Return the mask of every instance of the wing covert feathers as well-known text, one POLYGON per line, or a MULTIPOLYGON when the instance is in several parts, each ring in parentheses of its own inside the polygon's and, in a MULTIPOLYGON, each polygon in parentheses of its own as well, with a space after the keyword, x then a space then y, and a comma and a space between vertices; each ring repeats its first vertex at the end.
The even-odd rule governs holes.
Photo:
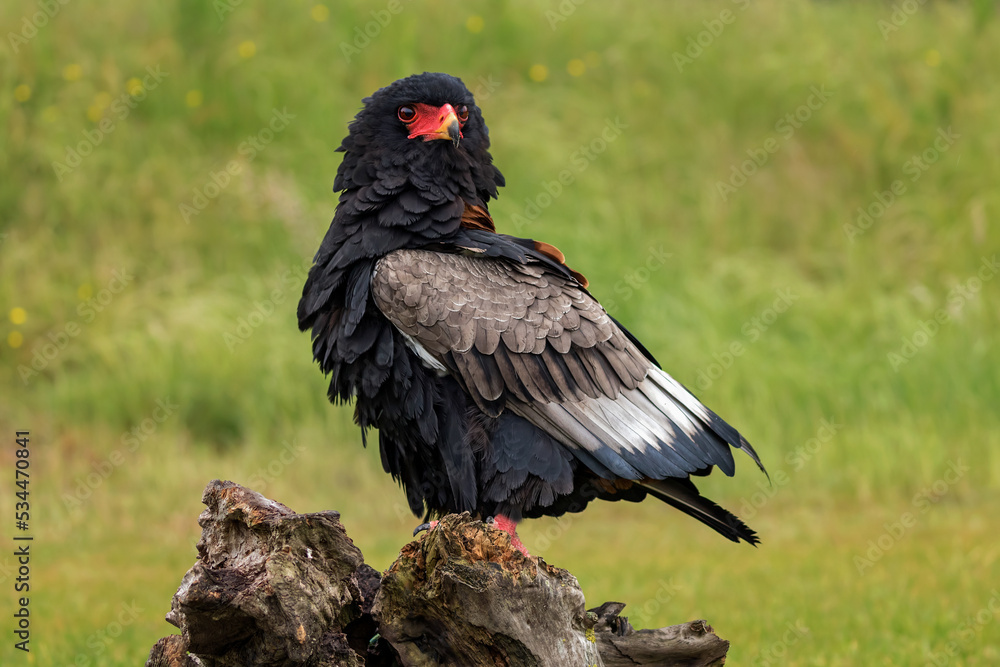
POLYGON ((681 478, 718 466, 728 476, 736 471, 730 446, 743 449, 760 465, 755 452, 738 433, 646 357, 598 303, 571 278, 552 273, 540 265, 422 250, 399 250, 378 261, 372 280, 372 293, 378 309, 427 356, 452 372, 484 413, 495 418, 508 409, 542 429, 573 452, 599 477, 631 480, 681 478))
POLYGON ((502 386, 502 396, 545 402, 582 399, 603 394, 615 396, 624 388, 634 388, 646 375, 648 363, 598 303, 574 279, 550 272, 540 265, 419 250, 402 250, 391 253, 377 263, 371 289, 377 307, 399 330, 421 344, 428 353, 452 369, 481 409, 494 416, 503 408, 497 389, 502 386))

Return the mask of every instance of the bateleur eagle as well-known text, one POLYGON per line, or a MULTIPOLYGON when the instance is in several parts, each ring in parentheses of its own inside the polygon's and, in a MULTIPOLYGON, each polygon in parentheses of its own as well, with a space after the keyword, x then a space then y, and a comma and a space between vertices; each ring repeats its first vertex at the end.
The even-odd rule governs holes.
POLYGON ((496 523, 513 534, 518 520, 581 511, 592 499, 640 501, 649 494, 705 523, 730 540, 758 543, 757 535, 737 517, 700 495, 691 479, 717 467, 730 477, 736 468, 730 447, 743 450, 764 470, 755 451, 743 437, 658 366, 652 355, 588 293, 586 278, 566 266, 563 254, 547 243, 497 233, 487 205, 505 181, 490 156, 488 130, 472 95, 459 79, 441 73, 426 73, 401 79, 366 98, 338 151, 345 152, 333 188, 342 193, 331 225, 316 255, 297 310, 300 329, 311 329, 313 354, 329 381, 331 402, 355 401, 355 420, 363 432, 377 427, 383 468, 404 487, 410 510, 427 520, 447 513, 467 511, 496 523))

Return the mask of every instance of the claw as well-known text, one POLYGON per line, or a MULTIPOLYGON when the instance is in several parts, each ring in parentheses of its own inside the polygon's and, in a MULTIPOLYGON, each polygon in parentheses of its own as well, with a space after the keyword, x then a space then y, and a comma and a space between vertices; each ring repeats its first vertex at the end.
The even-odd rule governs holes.
POLYGON ((430 530, 434 528, 438 523, 437 519, 433 521, 421 524, 414 529, 413 534, 414 537, 420 533, 426 530, 430 530))

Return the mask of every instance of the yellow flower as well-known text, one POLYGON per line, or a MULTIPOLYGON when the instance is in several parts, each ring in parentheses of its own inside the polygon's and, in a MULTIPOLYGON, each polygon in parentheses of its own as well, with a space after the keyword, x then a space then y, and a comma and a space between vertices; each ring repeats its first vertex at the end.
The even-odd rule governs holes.
POLYGON ((329 9, 324 5, 318 4, 313 6, 310 11, 310 15, 313 20, 319 22, 326 22, 329 16, 329 9))
POLYGON ((102 119, 105 111, 111 103, 113 98, 107 91, 101 91, 95 95, 92 105, 88 108, 87 115, 88 119, 96 123, 102 119))
POLYGON ((481 32, 484 27, 484 19, 478 15, 471 15, 466 22, 466 27, 469 32, 476 34, 481 32))
POLYGON ((548 68, 542 64, 536 64, 531 66, 528 73, 530 79, 536 82, 541 82, 547 79, 548 75, 548 68))
POLYGON ((926 52, 925 57, 925 61, 928 66, 932 67, 936 67, 940 65, 941 61, 941 55, 939 51, 935 49, 931 49, 926 52))
POLYGON ((196 89, 193 89, 188 91, 185 97, 186 105, 191 108, 198 108, 203 102, 203 95, 201 91, 196 89))
POLYGON ((11 309, 9 316, 11 322, 17 325, 23 324, 26 320, 27 315, 25 309, 21 307, 16 307, 11 309))
POLYGON ((21 84, 16 87, 14 91, 14 95, 15 99, 19 102, 26 102, 31 96, 31 88, 26 84, 21 84))
POLYGON ((82 75, 82 68, 79 64, 73 63, 64 67, 63 72, 63 78, 67 81, 71 82, 79 80, 82 75))
POLYGON ((586 65, 582 59, 571 59, 567 65, 567 70, 570 75, 576 77, 581 76, 586 70, 586 65))
POLYGON ((23 341, 23 336, 21 332, 17 331, 13 331, 8 334, 7 341, 11 348, 18 348, 22 345, 23 341))
POLYGON ((143 92, 143 86, 141 80, 133 77, 127 81, 126 85, 126 89, 130 96, 137 96, 143 92))
POLYGON ((248 59, 254 56, 256 52, 256 47, 254 42, 250 40, 245 40, 239 45, 238 50, 240 57, 248 59))

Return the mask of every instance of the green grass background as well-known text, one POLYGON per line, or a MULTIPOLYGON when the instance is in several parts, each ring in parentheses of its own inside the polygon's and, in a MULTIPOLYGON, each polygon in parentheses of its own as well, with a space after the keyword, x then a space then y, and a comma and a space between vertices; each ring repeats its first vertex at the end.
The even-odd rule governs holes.
POLYGON ((24 1, 2 3, 0 60, 0 368, 6 392, 0 406, 0 509, 5 544, 12 544, 14 430, 31 429, 32 652, 13 649, 13 548, 0 550, 0 664, 136 665, 157 638, 176 630, 162 619, 181 576, 194 560, 200 492, 211 478, 235 479, 302 512, 335 508, 372 565, 387 568, 416 523, 372 449, 363 450, 348 407, 333 407, 293 316, 304 273, 337 204, 330 187, 341 156, 334 151, 364 96, 400 77, 423 70, 451 72, 477 89, 507 186, 491 211, 503 231, 566 169, 575 179, 518 233, 554 243, 671 373, 746 434, 770 468, 773 485, 742 459, 736 477, 706 479, 704 492, 742 515, 764 538, 760 549, 731 544, 678 513, 652 503, 595 506, 570 519, 531 522, 521 529, 528 548, 577 575, 591 604, 620 599, 638 628, 707 618, 731 644, 732 665, 993 665, 1000 661, 1000 415, 1000 278, 973 283, 982 262, 1000 252, 1000 28, 992 3, 927 2, 883 36, 893 5, 849 2, 495 3, 218 2, 179 0, 166 3, 67 3, 26 44, 10 42, 41 5, 24 1), (898 178, 907 189, 864 233, 850 239, 844 228, 898 178), (772 137, 779 147, 723 202, 717 184, 772 137), (266 126, 277 108, 295 116, 251 161, 239 146, 266 126), (188 222, 181 212, 234 159, 240 172, 188 222), (948 127, 960 137, 912 182, 908 168, 948 127), (813 86, 832 93, 788 136, 775 125, 808 102, 813 86), (71 173, 57 175, 55 167, 89 133, 102 139, 71 173), (624 130, 591 160, 578 157, 617 118, 624 130), (345 45, 378 18, 391 18, 364 47, 345 55, 345 45), (151 66, 169 74, 144 96, 134 87, 151 66), (895 370, 889 358, 915 337, 922 345, 895 370), (121 119, 110 103, 132 90, 136 107, 121 119), (701 54, 678 67, 675 57, 700 36, 701 54), (45 347, 72 323, 80 328, 61 350, 45 347), (857 563, 880 538, 885 550, 861 573, 857 563), (777 289, 795 296, 788 310, 772 318, 777 289), (948 318, 929 338, 917 332, 941 310, 948 318), (46 362, 38 373, 22 377, 38 352, 46 362), (157 400, 177 406, 159 424, 157 400), (246 340, 237 327, 254 315, 246 340), (114 130, 94 135, 105 117, 114 130))

